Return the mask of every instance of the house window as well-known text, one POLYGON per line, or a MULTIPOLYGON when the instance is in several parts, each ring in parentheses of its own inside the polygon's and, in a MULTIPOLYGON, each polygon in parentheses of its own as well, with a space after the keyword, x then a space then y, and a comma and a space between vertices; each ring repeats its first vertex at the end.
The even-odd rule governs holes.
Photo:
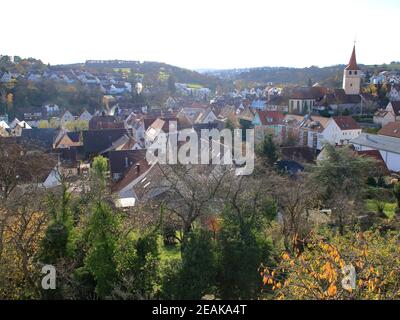
POLYGON ((318 134, 313 134, 313 148, 317 148, 318 144, 318 134))
POLYGON ((308 145, 308 133, 309 132, 305 131, 303 133, 303 145, 306 145, 304 146, 308 145))
POLYGON ((352 71, 349 71, 349 75, 352 75, 352 71))
POLYGON ((357 73, 359 72, 355 71, 355 75, 359 74, 357 73))

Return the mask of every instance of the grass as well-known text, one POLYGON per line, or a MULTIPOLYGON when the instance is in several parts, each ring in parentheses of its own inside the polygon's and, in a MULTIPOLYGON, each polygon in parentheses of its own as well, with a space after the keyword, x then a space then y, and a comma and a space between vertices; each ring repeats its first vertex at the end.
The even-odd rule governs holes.
POLYGON ((159 77, 158 77, 160 81, 164 81, 168 80, 169 76, 169 74, 165 72, 161 71, 159 73, 159 77))
POLYGON ((198 84, 190 83, 191 84, 187 84, 187 87, 191 89, 199 89, 203 88, 203 86, 198 84))
MULTIPOLYGON (((383 202, 384 204, 384 212, 387 217, 391 219, 395 216, 396 203, 383 202)), ((373 212, 377 212, 377 204, 376 200, 372 199, 368 199, 366 202, 366 209, 369 211, 373 212)))
POLYGON ((173 259, 180 259, 181 257, 181 251, 180 246, 179 244, 166 246, 164 245, 162 237, 160 236, 159 240, 159 244, 160 256, 161 262, 166 262, 173 259))

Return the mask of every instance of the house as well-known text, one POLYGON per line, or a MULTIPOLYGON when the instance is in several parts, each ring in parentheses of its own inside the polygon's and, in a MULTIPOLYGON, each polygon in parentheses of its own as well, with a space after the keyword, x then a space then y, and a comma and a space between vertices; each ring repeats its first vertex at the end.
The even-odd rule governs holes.
POLYGON ((83 121, 87 121, 89 122, 92 118, 92 116, 85 108, 82 113, 80 115, 78 119, 78 120, 83 121))
POLYGON ((125 126, 123 122, 119 122, 115 116, 110 115, 106 115, 103 113, 102 115, 98 116, 94 116, 90 119, 89 124, 89 130, 114 129, 124 129, 125 126))
POLYGON ((290 124, 292 132, 296 133, 296 129, 299 135, 299 145, 303 146, 307 146, 316 150, 322 150, 322 144, 323 136, 322 134, 328 124, 330 119, 328 118, 317 116, 311 116, 307 115, 302 118, 298 123, 298 119, 294 119, 290 124), (298 127, 296 128, 296 122, 298 127))
POLYGON ((23 121, 19 121, 16 125, 14 129, 14 132, 15 136, 21 136, 23 128, 24 129, 32 129, 32 128, 27 122, 23 121))
POLYGON ((392 171, 399 172, 400 170, 400 138, 393 137, 381 135, 377 135, 362 133, 357 137, 349 142, 354 145, 356 151, 360 151, 377 150, 379 151, 388 169, 392 171))
POLYGON ((313 109, 315 111, 319 111, 329 109, 340 112, 345 110, 352 111, 358 111, 361 107, 362 100, 362 96, 358 94, 346 94, 345 89, 333 89, 324 95, 323 98, 315 103, 313 109))
POLYGON ((145 146, 144 139, 139 140, 141 141, 137 141, 131 136, 125 135, 120 138, 114 142, 113 142, 111 146, 104 150, 99 153, 102 154, 106 154, 110 152, 110 151, 131 150, 139 150, 144 148, 145 146))
POLYGON ((34 82, 39 81, 42 79, 42 75, 38 73, 31 73, 29 74, 27 79, 30 81, 34 82))
POLYGON ((284 112, 288 112, 289 109, 288 104, 288 99, 280 95, 272 95, 266 102, 266 110, 271 111, 277 111, 284 112))
POLYGON ((261 141, 267 133, 271 133, 275 137, 278 139, 282 139, 282 134, 284 115, 283 113, 275 111, 264 111, 258 110, 260 111, 256 111, 252 124, 255 130, 255 141, 261 141))
POLYGON ((385 79, 385 75, 380 73, 381 74, 371 76, 370 81, 370 83, 375 85, 382 84, 384 83, 385 79))
POLYGON ((57 114, 60 110, 59 106, 55 104, 47 104, 49 105, 45 105, 44 108, 47 114, 48 115, 52 115, 57 114))
POLYGON ((307 90, 308 91, 296 91, 290 95, 289 100, 289 104, 288 109, 289 113, 302 114, 310 114, 313 108, 316 101, 316 99, 315 95, 311 92, 307 90))
POLYGON ((400 121, 396 121, 398 122, 391 122, 382 127, 382 129, 377 133, 380 135, 398 138, 400 138, 400 121))
POLYGON ((75 120, 75 118, 70 111, 66 110, 62 116, 61 116, 60 120, 61 126, 63 126, 67 123, 75 120))
POLYGON ((8 114, 4 113, 6 114, 0 114, 0 121, 5 121, 3 122, 9 123, 9 118, 8 114))
POLYGON ((130 130, 124 129, 109 129, 105 130, 92 130, 82 131, 83 145, 83 150, 84 156, 88 158, 92 156, 96 156, 108 148, 112 146, 113 143, 125 135, 131 136, 130 130))
POLYGON ((20 139, 25 145, 35 149, 38 148, 42 148, 47 151, 52 151, 53 147, 54 140, 57 135, 57 130, 52 128, 34 128, 32 129, 22 129, 21 135, 20 139))
POLYGON ((381 153, 377 150, 366 150, 362 151, 356 151, 357 155, 375 160, 377 163, 378 167, 379 167, 386 173, 390 173, 387 171, 389 171, 382 157, 381 153))
POLYGON ((64 130, 59 133, 59 134, 54 143, 54 149, 59 149, 66 148, 77 147, 82 145, 81 133, 79 132, 68 132, 64 130))
POLYGON ((146 200, 154 197, 167 190, 161 183, 163 179, 163 175, 158 164, 150 164, 146 160, 142 160, 131 166, 123 178, 113 186, 112 191, 117 194, 116 206, 124 208, 136 206, 137 202, 146 200))
POLYGON ((145 159, 146 155, 146 150, 118 150, 110 151, 108 154, 111 178, 115 181, 121 180, 126 172, 134 165, 145 159))
POLYGON ((387 94, 387 98, 388 97, 390 101, 400 101, 400 85, 392 85, 390 90, 387 94))
POLYGON ((0 122, 0 128, 5 129, 3 130, 7 129, 10 129, 9 125, 3 120, 1 121, 0 122))
POLYGON ((350 116, 338 116, 330 118, 330 119, 326 127, 322 133, 323 138, 322 139, 324 143, 328 143, 338 145, 348 144, 350 140, 351 140, 357 137, 361 134, 362 130, 356 121, 350 116))
POLYGON ((18 118, 14 118, 13 120, 9 125, 9 126, 11 129, 15 129, 16 125, 21 122, 19 120, 18 118))
POLYGON ((381 109, 377 111, 374 115, 373 120, 375 124, 378 124, 382 126, 382 127, 391 122, 393 122, 400 121, 400 101, 392 101, 391 100, 385 109, 381 109))
POLYGON ((7 83, 11 81, 12 79, 12 77, 10 73, 9 72, 5 72, 2 74, 0 74, 0 83, 7 83))
POLYGON ((211 123, 217 121, 218 118, 210 108, 192 107, 186 107, 181 110, 181 113, 184 113, 189 119, 192 123, 192 124, 199 123, 211 123))

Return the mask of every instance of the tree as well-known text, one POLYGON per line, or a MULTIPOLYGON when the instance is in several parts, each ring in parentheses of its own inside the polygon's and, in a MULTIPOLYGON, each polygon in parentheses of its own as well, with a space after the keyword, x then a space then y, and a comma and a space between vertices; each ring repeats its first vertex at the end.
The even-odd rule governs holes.
POLYGON ((255 220, 245 213, 240 214, 233 208, 227 207, 223 214, 223 219, 222 228, 218 236, 219 254, 219 262, 218 285, 219 293, 222 299, 252 299, 257 298, 261 290, 259 268, 262 263, 269 264, 272 248, 270 243, 264 239, 258 236, 259 232, 258 225, 255 220))
POLYGON ((312 224, 310 217, 310 211, 317 207, 318 197, 315 186, 311 180, 306 174, 302 174, 293 179, 289 177, 277 177, 273 190, 274 198, 277 202, 280 210, 282 221, 282 230, 285 249, 289 252, 293 252, 303 247, 311 230, 312 224))
POLYGON ((120 280, 114 288, 112 296, 116 298, 131 299, 154 299, 158 291, 159 283, 159 270, 160 260, 157 240, 158 238, 158 231, 156 229, 146 233, 137 239, 129 238, 131 235, 121 241, 118 250, 117 257, 119 276, 120 280))
POLYGON ((196 228, 190 232, 182 254, 182 261, 180 267, 176 269, 176 276, 171 280, 177 283, 176 290, 178 292, 167 292, 167 295, 176 299, 193 299, 198 300, 207 294, 215 293, 217 270, 217 264, 216 245, 213 240, 210 231, 199 228, 196 228))
POLYGON ((88 224, 88 252, 85 261, 85 267, 93 276, 96 282, 96 293, 101 298, 105 298, 110 294, 117 279, 117 275, 115 257, 118 229, 118 221, 115 214, 108 205, 100 201, 94 206, 92 215, 88 224))
POLYGON ((57 199, 53 193, 49 193, 48 198, 48 205, 51 221, 48 227, 39 252, 39 260, 46 264, 51 264, 55 265, 58 261, 58 260, 67 256, 68 242, 72 226, 72 219, 70 206, 71 196, 67 189, 66 181, 62 181, 62 187, 61 198, 57 199))
POLYGON ((100 298, 104 298, 111 293, 112 289, 117 278, 115 255, 116 250, 119 226, 119 220, 117 214, 114 212, 106 201, 105 195, 105 191, 107 184, 107 159, 100 156, 94 159, 90 175, 92 192, 94 192, 92 212, 86 228, 86 237, 88 244, 88 249, 87 254, 84 260, 84 268, 91 273, 96 282, 96 292, 100 298))
POLYGON ((337 148, 331 145, 326 145, 324 151, 326 154, 326 159, 319 162, 312 170, 312 175, 316 188, 320 193, 322 201, 332 210, 332 214, 336 224, 339 228, 340 233, 344 235, 344 228, 349 222, 354 221, 356 208, 359 203, 367 184, 367 177, 375 174, 372 173, 377 169, 376 162, 368 158, 357 156, 349 147, 337 148))
POLYGON ((396 212, 399 213, 400 213, 400 182, 398 182, 393 185, 393 189, 392 192, 394 197, 395 197, 397 204, 396 212))
POLYGON ((278 159, 278 149, 275 143, 271 134, 266 134, 264 137, 262 142, 258 145, 256 149, 259 155, 264 159, 265 159, 265 163, 269 165, 269 166, 273 166, 276 162, 278 159))
POLYGON ((227 195, 222 193, 222 185, 227 184, 234 176, 233 171, 224 166, 220 166, 217 171, 215 166, 201 165, 181 165, 171 165, 159 166, 160 173, 164 181, 156 187, 167 190, 168 197, 163 197, 160 202, 165 210, 166 215, 169 220, 171 216, 178 219, 180 223, 180 229, 182 229, 182 236, 178 240, 184 244, 185 237, 191 231, 194 222, 198 221, 209 214, 211 209, 215 210, 221 206, 221 201, 217 200, 227 195))
POLYGON ((272 289, 273 297, 279 299, 314 299, 333 300, 376 299, 391 300, 400 298, 400 271, 398 262, 400 255, 399 236, 395 233, 382 234, 378 231, 366 231, 368 232, 348 233, 343 236, 330 232, 314 235, 310 241, 304 252, 292 254, 285 252, 281 255, 281 261, 277 267, 267 267, 262 274, 264 283, 268 289, 272 289), (350 271, 353 267, 355 272, 350 271))
POLYGON ((171 95, 175 95, 176 91, 175 83, 176 81, 175 77, 171 75, 169 75, 168 80, 168 88, 169 92, 171 95))

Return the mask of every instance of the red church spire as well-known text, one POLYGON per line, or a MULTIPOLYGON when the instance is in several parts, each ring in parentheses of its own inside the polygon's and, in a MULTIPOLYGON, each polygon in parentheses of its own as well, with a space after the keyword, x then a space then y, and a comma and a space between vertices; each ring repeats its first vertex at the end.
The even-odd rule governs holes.
POLYGON ((354 45, 351 57, 348 65, 345 69, 346 70, 361 70, 358 67, 356 59, 355 44, 354 45))

